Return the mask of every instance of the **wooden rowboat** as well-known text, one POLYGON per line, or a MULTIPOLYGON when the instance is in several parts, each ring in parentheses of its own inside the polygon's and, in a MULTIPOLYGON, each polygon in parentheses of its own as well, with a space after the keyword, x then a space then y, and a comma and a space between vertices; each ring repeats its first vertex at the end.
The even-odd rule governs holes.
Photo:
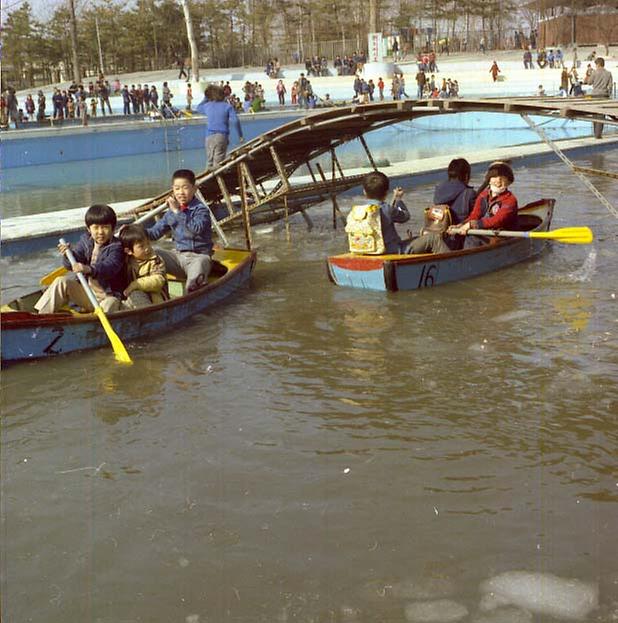
MULTIPOLYGON (((541 253, 547 244, 547 240, 536 238, 488 238, 486 244, 480 247, 443 254, 389 255, 372 256, 347 253, 329 257, 327 263, 329 279, 337 285, 364 289, 384 291, 415 290, 482 275, 529 259, 541 253)), ((519 210, 518 222, 515 231, 547 232, 551 223, 555 200, 543 199, 527 205, 519 210)))
MULTIPOLYGON (((108 338, 102 329, 99 320, 94 314, 72 312, 49 314, 31 313, 42 291, 37 291, 3 305, 1 309, 1 343, 2 363, 45 357, 109 345, 108 338)), ((124 342, 162 333, 233 294, 250 278, 256 261, 256 251, 225 249, 215 251, 214 257, 216 261, 208 285, 186 295, 182 295, 182 282, 170 282, 170 300, 147 307, 108 314, 109 322, 124 342)))

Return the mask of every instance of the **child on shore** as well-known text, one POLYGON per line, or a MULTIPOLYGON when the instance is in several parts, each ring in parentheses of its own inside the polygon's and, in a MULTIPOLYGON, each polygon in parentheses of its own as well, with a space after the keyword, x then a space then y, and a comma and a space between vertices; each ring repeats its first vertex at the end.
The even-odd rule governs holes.
MULTIPOLYGON (((93 308, 88 297, 78 279, 76 273, 83 273, 88 279, 89 284, 104 312, 109 313, 118 310, 125 285, 124 272, 124 255, 120 241, 113 234, 116 223, 116 214, 110 206, 102 204, 95 204, 88 209, 85 215, 85 220, 87 231, 75 246, 71 246, 76 262, 72 267, 66 256, 62 263, 73 272, 55 279, 34 306, 41 315, 55 313, 68 303, 73 303, 88 312, 92 312, 93 308)), ((59 244, 58 249, 63 256, 70 245, 59 244)))
POLYGON ((162 218, 153 226, 146 230, 149 240, 157 240, 170 231, 177 249, 173 252, 157 249, 156 253, 165 261, 167 272, 181 279, 186 279, 186 291, 191 292, 206 284, 211 267, 211 257, 213 250, 211 220, 208 208, 194 197, 197 189, 194 172, 185 168, 174 172, 172 179, 172 195, 167 200, 168 209, 162 218))
POLYGON ((119 233, 120 242, 127 257, 126 266, 128 284, 123 293, 126 298, 124 305, 130 309, 134 309, 160 303, 169 299, 165 263, 153 250, 147 234, 142 225, 136 224, 124 226, 119 233))

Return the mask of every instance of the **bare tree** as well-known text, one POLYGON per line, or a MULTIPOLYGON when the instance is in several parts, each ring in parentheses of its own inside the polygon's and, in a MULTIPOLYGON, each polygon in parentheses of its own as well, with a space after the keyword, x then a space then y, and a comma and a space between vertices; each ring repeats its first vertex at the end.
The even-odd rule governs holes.
POLYGON ((199 81, 199 60, 198 49, 194 34, 188 1, 189 0, 181 0, 186 25, 187 35, 191 53, 191 67, 193 80, 199 81))
POLYGON ((73 79, 77 85, 81 82, 81 72, 79 64, 77 37, 77 30, 74 0, 69 0, 70 33, 72 52, 73 79))

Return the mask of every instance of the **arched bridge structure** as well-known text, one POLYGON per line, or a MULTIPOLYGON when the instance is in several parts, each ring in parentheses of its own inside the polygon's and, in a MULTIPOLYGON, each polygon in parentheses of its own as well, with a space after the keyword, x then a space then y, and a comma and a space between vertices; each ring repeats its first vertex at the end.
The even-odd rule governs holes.
MULTIPOLYGON (((244 205, 253 223, 273 220, 301 211, 307 220, 305 208, 330 198, 337 210, 336 194, 360 185, 363 175, 346 175, 337 156, 337 148, 350 141, 359 140, 372 167, 377 168, 363 135, 387 126, 429 115, 455 114, 465 112, 486 112, 541 116, 597 122, 618 126, 618 101, 609 99, 577 98, 524 97, 495 99, 403 100, 320 109, 263 134, 233 150, 215 170, 205 171, 197 176, 200 197, 212 206, 218 206, 216 213, 219 226, 223 227, 241 223, 244 205), (295 183, 291 178, 301 167, 312 182, 295 183), (330 166, 324 167, 316 160, 330 155, 330 166)), ((136 208, 135 213, 143 214, 161 206, 169 195, 169 191, 136 208)))

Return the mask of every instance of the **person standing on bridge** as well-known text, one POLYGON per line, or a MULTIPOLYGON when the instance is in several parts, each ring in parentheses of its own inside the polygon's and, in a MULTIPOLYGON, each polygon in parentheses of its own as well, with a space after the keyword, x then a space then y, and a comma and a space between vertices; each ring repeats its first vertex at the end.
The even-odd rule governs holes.
POLYGON ((207 168, 211 170, 216 168, 225 158, 229 142, 230 125, 233 125, 239 137, 240 142, 244 141, 241 125, 233 106, 225 101, 224 90, 220 86, 212 84, 205 89, 204 98, 198 105, 196 111, 207 116, 207 131, 205 144, 207 159, 207 168))
MULTIPOLYGON (((586 84, 592 84, 592 97, 607 98, 611 97, 611 91, 613 84, 613 78, 611 72, 605 69, 605 60, 601 57, 597 57, 595 60, 596 69, 586 78, 586 84)), ((603 123, 599 122, 593 122, 594 134, 595 138, 601 138, 603 130, 603 123)))

